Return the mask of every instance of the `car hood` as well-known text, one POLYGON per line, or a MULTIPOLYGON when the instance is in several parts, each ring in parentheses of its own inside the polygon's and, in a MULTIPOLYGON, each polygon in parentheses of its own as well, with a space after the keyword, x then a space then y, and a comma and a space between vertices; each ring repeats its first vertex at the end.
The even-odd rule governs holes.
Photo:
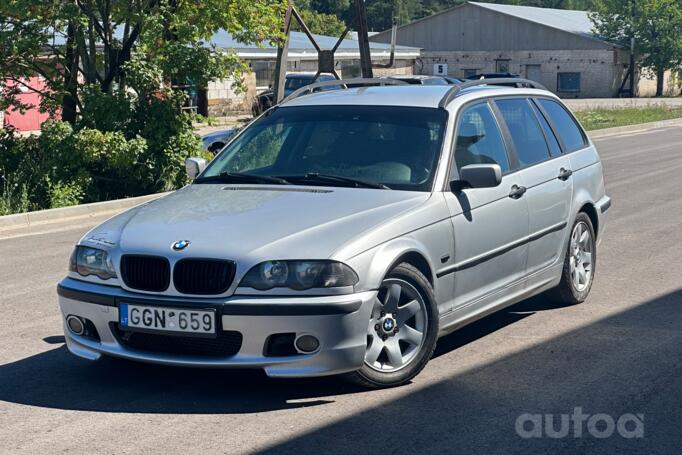
POLYGON ((159 199, 124 212, 94 229, 83 238, 83 242, 110 246, 124 253, 156 254, 229 259, 254 263, 269 259, 329 259, 343 246, 382 224, 423 204, 429 197, 429 193, 370 189, 288 186, 193 184, 159 199), (180 240, 190 240, 190 245, 183 253, 172 252, 171 245, 180 240))

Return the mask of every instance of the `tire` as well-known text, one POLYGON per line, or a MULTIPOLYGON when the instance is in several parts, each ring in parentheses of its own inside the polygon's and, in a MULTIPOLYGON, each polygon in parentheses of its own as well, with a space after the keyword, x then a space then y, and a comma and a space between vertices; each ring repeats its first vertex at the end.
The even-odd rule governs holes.
POLYGON ((368 342, 364 365, 357 371, 347 374, 346 378, 363 387, 373 389, 400 386, 410 381, 425 367, 432 355, 436 345, 438 330, 438 313, 432 286, 423 274, 415 267, 408 263, 401 263, 390 271, 382 283, 368 327, 368 342), (390 324, 394 324, 393 332, 390 324))
POLYGON ((565 305, 573 305, 581 303, 585 301, 589 294, 593 283, 596 269, 597 259, 596 238, 592 222, 589 216, 585 212, 580 212, 577 217, 571 229, 566 249, 566 253, 562 271, 561 281, 558 286, 550 291, 551 297, 565 305), (580 248, 580 252, 576 254, 576 246, 574 240, 574 236, 577 230, 582 228, 589 237, 585 242, 579 242, 580 248), (587 280, 575 280, 576 267, 577 261, 583 261, 583 270, 586 272, 587 280), (589 272, 585 266, 584 260, 588 259, 587 253, 589 256, 589 272))

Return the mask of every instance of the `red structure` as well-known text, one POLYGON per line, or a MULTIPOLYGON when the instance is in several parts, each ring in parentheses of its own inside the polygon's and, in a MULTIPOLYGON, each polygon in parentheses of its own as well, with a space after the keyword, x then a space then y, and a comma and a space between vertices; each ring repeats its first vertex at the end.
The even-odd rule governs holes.
MULTIPOLYGON (((38 108, 41 98, 39 93, 13 81, 5 81, 8 87, 18 86, 22 92, 18 100, 24 104, 35 106, 23 113, 11 108, 4 112, 3 126, 13 126, 16 130, 24 132, 39 130, 42 123, 50 117, 47 113, 41 113, 38 108)), ((35 76, 23 81, 25 85, 39 91, 45 90, 46 86, 45 82, 41 77, 35 76)))

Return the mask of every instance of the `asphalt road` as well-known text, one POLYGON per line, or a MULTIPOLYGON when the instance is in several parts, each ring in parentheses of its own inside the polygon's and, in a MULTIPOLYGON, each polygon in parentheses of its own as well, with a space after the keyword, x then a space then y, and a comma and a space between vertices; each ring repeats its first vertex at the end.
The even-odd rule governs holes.
POLYGON ((678 453, 682 445, 682 229, 682 128, 673 128, 598 140, 606 171, 607 187, 614 201, 607 230, 599 254, 596 283, 586 304, 561 309, 545 298, 528 300, 440 340, 435 358, 412 384, 397 389, 365 392, 334 379, 308 380, 269 380, 261 372, 176 369, 110 360, 92 363, 70 356, 64 346, 54 285, 64 273, 72 245, 92 223, 53 226, 29 233, 15 232, 0 243, 0 453, 241 453, 263 451, 275 453, 436 453, 451 452, 530 453, 589 452, 678 453), (524 431, 540 430, 542 437, 525 439, 515 431, 519 416, 551 415, 557 430, 577 409, 586 417, 601 414, 592 432, 584 422, 569 425, 567 437, 550 438, 551 428, 525 421, 524 431), (616 429, 610 437, 598 438, 609 433, 607 417, 627 423, 624 434, 633 436, 643 429, 643 437, 626 438, 616 429))

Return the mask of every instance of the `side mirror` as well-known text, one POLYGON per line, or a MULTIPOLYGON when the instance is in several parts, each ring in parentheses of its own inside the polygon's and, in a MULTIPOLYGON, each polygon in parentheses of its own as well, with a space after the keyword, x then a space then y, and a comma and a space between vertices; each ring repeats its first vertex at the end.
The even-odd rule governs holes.
POLYGON ((452 181, 450 185, 453 191, 458 191, 465 188, 491 188, 499 186, 502 180, 502 172, 501 167, 497 164, 474 164, 462 167, 459 172, 460 176, 459 180, 452 181))
POLYGON ((192 157, 185 160, 185 165, 186 171, 188 176, 193 180, 206 168, 207 163, 205 159, 196 157, 192 157))

